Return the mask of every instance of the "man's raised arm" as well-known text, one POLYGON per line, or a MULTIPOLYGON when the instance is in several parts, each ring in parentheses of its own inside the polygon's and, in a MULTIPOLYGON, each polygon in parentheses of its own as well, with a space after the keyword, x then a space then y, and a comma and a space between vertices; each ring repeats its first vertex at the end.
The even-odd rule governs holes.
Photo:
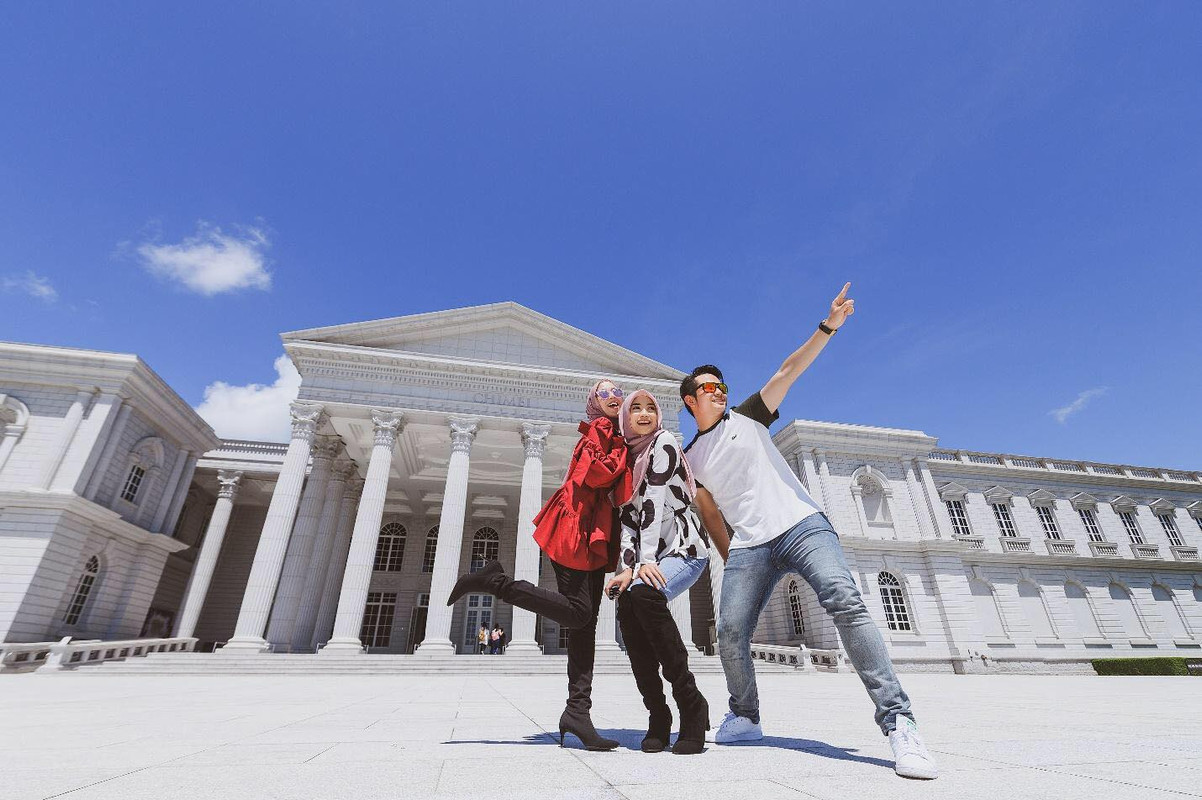
POLYGON ((829 332, 824 331, 821 327, 798 349, 785 360, 778 371, 769 380, 760 391, 761 397, 769 412, 777 411, 794 382, 813 362, 832 336, 854 312, 854 300, 846 296, 851 284, 846 283, 836 298, 832 301, 829 315, 821 323, 829 332))

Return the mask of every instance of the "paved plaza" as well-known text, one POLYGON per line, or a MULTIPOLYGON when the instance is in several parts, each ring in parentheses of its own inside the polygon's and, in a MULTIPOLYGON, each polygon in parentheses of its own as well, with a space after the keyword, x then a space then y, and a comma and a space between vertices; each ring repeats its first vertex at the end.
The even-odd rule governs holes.
MULTIPOLYGON (((1138 800, 1202 796, 1202 681, 1190 678, 905 675, 924 733, 944 772, 936 782, 905 781, 893 775, 889 747, 871 723, 871 706, 852 674, 762 674, 765 738, 761 743, 710 747, 699 757, 637 752, 645 717, 630 677, 613 675, 597 678, 595 718, 599 729, 623 742, 615 753, 560 749, 552 735, 562 706, 563 678, 548 676, 110 676, 82 673, 0 676, 0 795, 6 800, 63 797, 79 800, 154 798, 303 798, 307 800, 373 800, 377 798, 622 798, 658 800, 829 798, 1120 798, 1138 800)), ((724 695, 721 675, 703 675, 700 681, 720 720, 724 695)))

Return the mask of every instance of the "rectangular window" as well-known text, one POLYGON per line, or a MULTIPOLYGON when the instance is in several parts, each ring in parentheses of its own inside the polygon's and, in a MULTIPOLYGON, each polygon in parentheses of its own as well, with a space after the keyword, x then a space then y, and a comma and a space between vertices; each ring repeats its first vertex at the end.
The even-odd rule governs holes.
POLYGON ((393 592, 369 592, 367 598, 360 635, 361 642, 368 647, 387 648, 390 644, 397 595, 393 592))
POLYGON ((1088 535, 1089 540, 1093 542, 1104 542, 1105 540, 1097 520, 1095 512, 1091 509, 1077 509, 1083 525, 1088 535))
POLYGON ((570 629, 560 625, 558 635, 558 648, 561 650, 566 650, 568 646, 568 640, 570 629))
POLYGON ((1174 517, 1170 512, 1163 514, 1156 514, 1169 540, 1171 546, 1178 547, 1182 547, 1184 544, 1176 524, 1174 517))
POLYGON ((437 533, 431 533, 426 539, 423 557, 422 570, 423 573, 433 573, 437 550, 437 533))
POLYGON ((1004 503, 991 504, 998 526, 1001 535, 1005 537, 1017 537, 1017 531, 1011 514, 1009 505, 1004 503))
POLYGON ((1145 541, 1139 528, 1133 512, 1127 511, 1119 512, 1120 519, 1132 544, 1144 544, 1145 541))
POLYGON ((954 536, 971 536, 971 531, 968 522, 964 505, 961 500, 947 500, 945 502, 952 524, 954 536))
POLYGON ((138 495, 139 490, 145 475, 145 471, 140 465, 134 465, 130 471, 120 496, 124 500, 131 503, 135 503, 138 495))
POLYGON ((1047 539, 1058 540, 1062 538, 1052 509, 1046 506, 1036 506, 1036 510, 1047 539))

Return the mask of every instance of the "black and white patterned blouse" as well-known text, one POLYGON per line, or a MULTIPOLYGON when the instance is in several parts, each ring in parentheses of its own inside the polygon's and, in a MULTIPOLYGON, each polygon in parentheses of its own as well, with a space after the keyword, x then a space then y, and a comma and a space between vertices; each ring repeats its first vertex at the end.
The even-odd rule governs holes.
POLYGON ((673 435, 664 429, 651 444, 651 459, 644 477, 630 501, 620 508, 621 534, 621 560, 623 567, 634 568, 643 563, 655 563, 668 556, 677 555, 703 558, 708 556, 708 538, 695 511, 691 508, 688 497, 686 475, 681 448, 673 435))

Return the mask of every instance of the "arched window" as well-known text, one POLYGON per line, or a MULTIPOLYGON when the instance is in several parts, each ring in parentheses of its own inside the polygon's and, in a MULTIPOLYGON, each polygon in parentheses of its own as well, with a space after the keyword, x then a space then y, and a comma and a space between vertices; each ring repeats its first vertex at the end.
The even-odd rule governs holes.
POLYGON ((405 527, 399 523, 394 522, 384 525, 380 530, 374 564, 374 570, 384 572, 399 572, 402 566, 407 533, 405 527))
POLYGON ((150 486, 156 475, 162 471, 165 457, 163 441, 157 437, 151 436, 140 440, 130 452, 123 475, 122 482, 117 495, 120 500, 137 507, 150 491, 150 486))
POLYGON ((802 599, 798 584, 796 580, 791 580, 788 589, 788 599, 791 616, 794 637, 803 638, 805 633, 802 599))
POLYGON ((1134 599, 1127 589, 1116 583, 1112 583, 1107 587, 1114 606, 1119 616, 1126 634, 1130 637, 1145 637, 1147 634, 1134 603, 1134 599))
POLYGON ((1007 635, 996 600, 995 592, 988 584, 981 580, 975 578, 970 580, 970 588, 979 621, 985 636, 994 637, 1003 637, 1007 635))
POLYGON ((1050 638, 1056 635, 1045 604, 1042 591, 1037 585, 1029 581, 1021 581, 1018 586, 1020 605, 1034 633, 1037 638, 1050 638))
POLYGON ((896 631, 911 631, 912 627, 904 593, 900 582, 897 577, 890 573, 882 571, 877 578, 888 629, 896 631))
POLYGON ((1065 594, 1079 633, 1084 637, 1098 637, 1102 635, 1091 604, 1085 589, 1073 582, 1067 582, 1064 587, 1065 594))
POLYGON ((1165 620, 1171 634, 1175 638, 1189 638, 1191 634, 1176 602, 1173 591, 1159 584, 1152 584, 1152 594, 1161 615, 1165 620))
POLYGON ((136 503, 140 489, 144 480, 146 473, 145 469, 139 464, 134 464, 127 475, 126 480, 120 495, 122 499, 130 503, 136 503))
POLYGON ((439 526, 435 525, 428 533, 426 538, 423 557, 422 573, 432 573, 433 571, 436 557, 439 526))
POLYGON ((64 616, 64 622, 68 625, 75 625, 78 621, 98 577, 100 568, 99 559, 93 555, 87 562, 81 575, 77 587, 64 616))
POLYGON ((16 444, 26 429, 29 417, 28 408, 19 399, 0 392, 0 469, 3 468, 16 444))
POLYGON ((470 571, 475 572, 481 569, 488 563, 495 560, 499 557, 499 535, 497 531, 489 527, 482 527, 474 535, 472 545, 470 571))

